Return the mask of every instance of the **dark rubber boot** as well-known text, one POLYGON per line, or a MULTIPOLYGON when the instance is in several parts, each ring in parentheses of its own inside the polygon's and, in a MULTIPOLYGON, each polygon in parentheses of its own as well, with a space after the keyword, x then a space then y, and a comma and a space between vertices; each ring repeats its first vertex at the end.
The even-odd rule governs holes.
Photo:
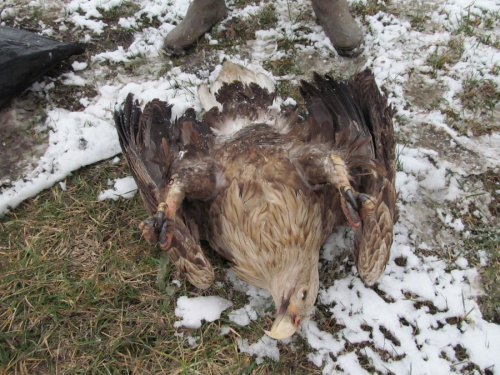
POLYGON ((193 0, 188 9, 185 17, 165 38, 163 48, 165 54, 170 55, 183 55, 186 49, 193 45, 196 41, 212 28, 212 27, 226 16, 228 11, 224 0, 193 0))
POLYGON ((363 40, 363 35, 361 30, 352 17, 346 0, 312 0, 312 7, 325 33, 329 38, 339 55, 343 56, 354 57, 362 52, 361 44, 363 40))

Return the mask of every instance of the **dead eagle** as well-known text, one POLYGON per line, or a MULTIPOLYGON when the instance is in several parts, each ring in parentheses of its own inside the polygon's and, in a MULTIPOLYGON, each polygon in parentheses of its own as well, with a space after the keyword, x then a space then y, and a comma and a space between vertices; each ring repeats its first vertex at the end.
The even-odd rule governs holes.
POLYGON ((149 216, 140 225, 144 237, 151 243, 159 243, 185 277, 198 288, 206 289, 214 282, 213 268, 200 246, 200 239, 208 240, 214 250, 229 261, 236 275, 244 281, 270 291, 276 307, 276 319, 268 335, 279 340, 291 336, 313 307, 319 288, 318 264, 320 247, 336 226, 348 225, 354 229, 354 255, 360 277, 368 284, 374 283, 382 273, 389 257, 396 217, 395 166, 395 148, 392 113, 369 71, 363 72, 347 83, 337 82, 328 76, 314 75, 314 84, 301 81, 300 86, 309 114, 304 121, 297 112, 285 114, 276 108, 272 82, 266 75, 255 73, 244 67, 227 62, 212 87, 201 86, 199 90, 200 101, 207 111, 202 120, 197 120, 194 110, 190 109, 179 119, 171 120, 171 105, 157 99, 148 103, 143 112, 131 93, 115 115, 121 146, 138 186, 149 216))

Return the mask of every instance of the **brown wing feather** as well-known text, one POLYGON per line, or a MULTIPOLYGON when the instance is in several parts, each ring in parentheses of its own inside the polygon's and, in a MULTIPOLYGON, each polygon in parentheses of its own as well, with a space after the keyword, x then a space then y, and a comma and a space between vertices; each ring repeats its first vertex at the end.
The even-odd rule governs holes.
POLYGON ((372 217, 362 220, 363 226, 355 231, 355 249, 354 253, 356 265, 360 276, 368 285, 375 283, 383 272, 388 261, 393 240, 394 211, 386 204, 384 197, 390 191, 394 192, 393 188, 390 184, 389 180, 384 179, 384 183, 383 192, 374 196, 376 200, 376 207, 372 217))
POLYGON ((364 117, 372 135, 374 148, 374 157, 380 165, 384 167, 383 179, 379 178, 373 178, 363 183, 367 194, 382 194, 382 198, 396 223, 398 215, 396 204, 395 176, 396 178, 395 137, 393 123, 393 108, 388 105, 386 97, 382 95, 375 81, 373 74, 368 69, 355 77, 350 83, 351 90, 355 99, 360 105, 364 117))
POLYGON ((337 152, 342 153, 353 178, 359 180, 358 176, 362 176, 373 170, 384 175, 384 169, 374 157, 372 137, 358 102, 354 99, 348 83, 336 81, 328 75, 323 77, 315 73, 314 78, 314 85, 301 80, 301 92, 305 99, 308 106, 309 116, 307 123, 312 134, 311 140, 330 144, 337 152))
POLYGON ((181 274, 185 276, 191 284, 200 289, 207 289, 212 285, 214 278, 214 269, 202 250, 198 240, 194 237, 180 217, 176 217, 173 224, 169 229, 173 235, 171 247, 168 249, 167 253, 181 274))
MULTIPOLYGON (((208 126, 196 120, 194 111, 190 109, 177 121, 171 121, 171 104, 156 99, 148 103, 142 113, 137 101, 133 101, 133 95, 129 93, 122 107, 115 112, 115 120, 122 149, 138 186, 149 216, 155 216, 160 202, 164 202, 168 194, 170 179, 175 174, 183 176, 188 187, 184 193, 189 197, 204 196, 214 194, 215 178, 212 164, 204 160, 209 153, 211 136, 208 126), (201 176, 195 172, 201 169, 201 176)), ((182 207, 178 208, 168 227, 172 240, 168 253, 177 268, 192 284, 201 289, 207 289, 213 281, 214 275, 213 268, 200 247, 198 235, 191 232, 198 230, 194 227, 188 228, 185 222, 182 207)), ((147 238, 158 241, 158 234, 151 225, 145 225, 147 238)), ((177 202, 180 206, 182 202, 177 202)))
MULTIPOLYGON (((148 103, 142 113, 137 101, 133 101, 133 95, 129 94, 122 107, 115 112, 115 121, 117 128, 121 147, 143 198, 149 216, 155 215, 159 202, 163 201, 172 175, 181 171, 184 175, 193 169, 192 165, 198 161, 207 164, 203 159, 208 155, 212 141, 212 136, 208 125, 196 120, 194 110, 188 109, 182 117, 175 121, 171 121, 171 105, 163 101, 156 99, 148 103)), ((214 177, 210 178, 214 171, 209 168, 203 177, 190 176, 208 195, 213 193, 214 177)))
POLYGON ((133 100, 133 95, 129 94, 126 99, 121 108, 115 111, 115 121, 119 137, 120 144, 124 155, 128 163, 139 189, 147 211, 149 215, 153 215, 156 211, 159 202, 162 179, 160 167, 157 161, 160 147, 161 149, 161 138, 150 133, 157 128, 151 128, 152 123, 156 124, 152 119, 150 114, 154 114, 158 118, 157 112, 163 113, 163 118, 170 118, 170 106, 161 105, 156 101, 149 103, 146 108, 144 114, 140 108, 138 102, 133 100))
POLYGON ((368 70, 357 75, 350 83, 350 88, 353 96, 359 104, 373 139, 374 158, 386 169, 384 175, 366 176, 362 181, 361 191, 373 196, 376 201, 376 208, 372 217, 364 219, 362 227, 355 234, 355 258, 360 276, 366 283, 371 284, 377 280, 384 270, 389 257, 393 239, 393 227, 397 219, 395 180, 396 169, 395 160, 395 142, 392 118, 393 114, 392 108, 388 105, 386 97, 381 94, 372 73, 368 70))
POLYGON ((396 169, 395 160, 395 143, 393 123, 393 108, 388 105, 386 97, 381 93, 370 70, 366 70, 358 74, 350 83, 350 89, 354 99, 358 103, 364 117, 367 125, 372 135, 374 148, 375 157, 380 163, 384 165, 386 172, 386 178, 390 181, 394 182, 396 169))
POLYGON ((370 141, 371 137, 369 131, 365 125, 361 110, 358 105, 353 99, 348 85, 343 82, 336 81, 327 75, 323 77, 315 73, 314 76, 314 86, 303 81, 301 83, 301 92, 305 99, 308 106, 310 117, 319 124, 321 133, 326 134, 325 138, 334 140, 336 147, 346 147, 348 144, 351 149, 350 154, 355 155, 372 156, 370 141), (356 149, 352 148, 356 145, 356 149))
POLYGON ((392 108, 388 106, 386 98, 380 93, 371 72, 367 70, 359 74, 351 81, 347 83, 336 81, 328 76, 323 77, 315 73, 314 85, 301 81, 301 91, 306 101, 310 115, 306 125, 313 134, 310 138, 314 141, 327 142, 342 155, 349 169, 352 185, 358 192, 368 194, 375 199, 375 211, 372 217, 363 218, 361 226, 355 230, 355 257, 359 273, 365 282, 370 284, 376 281, 383 271, 388 260, 393 238, 393 226, 397 216, 395 204, 396 196, 394 185, 395 175, 395 145, 392 118, 392 108))

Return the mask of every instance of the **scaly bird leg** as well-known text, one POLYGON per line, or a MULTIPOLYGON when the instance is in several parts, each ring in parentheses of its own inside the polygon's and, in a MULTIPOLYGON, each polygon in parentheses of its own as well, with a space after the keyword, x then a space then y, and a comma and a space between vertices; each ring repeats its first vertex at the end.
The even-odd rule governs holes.
POLYGON ((166 204, 165 202, 161 202, 158 206, 156 216, 155 228, 161 228, 164 223, 165 212, 166 204))
POLYGON ((363 219, 369 218, 373 215, 375 208, 375 201, 371 196, 355 191, 350 182, 351 180, 346 163, 342 154, 332 153, 331 151, 318 149, 317 147, 310 147, 305 150, 301 149, 294 160, 302 167, 302 171, 310 184, 314 186, 320 186, 324 184, 330 184, 336 187, 339 192, 341 207, 349 225, 353 228, 359 228, 363 219))
POLYGON ((372 197, 366 194, 356 192, 352 187, 349 181, 349 177, 345 163, 341 156, 335 154, 331 154, 330 158, 333 164, 333 171, 331 181, 338 189, 340 193, 341 205, 343 211, 348 221, 349 225, 353 228, 358 228, 361 224, 361 219, 372 217, 375 207, 375 203, 372 197))
POLYGON ((140 223, 139 228, 142 230, 143 236, 150 244, 155 244, 159 242, 161 248, 165 250, 169 248, 171 244, 173 234, 168 231, 169 222, 172 222, 184 198, 184 188, 177 174, 172 177, 166 191, 167 191, 166 196, 163 202, 159 203, 157 210, 156 215, 147 218, 140 223))
POLYGON ((158 209, 157 218, 163 220, 162 224, 158 226, 160 232, 159 235, 159 239, 160 247, 164 250, 169 249, 172 241, 173 234, 168 231, 168 223, 173 220, 184 198, 185 194, 184 187, 180 179, 178 173, 172 176, 167 188, 167 194, 164 202, 160 203, 158 209))

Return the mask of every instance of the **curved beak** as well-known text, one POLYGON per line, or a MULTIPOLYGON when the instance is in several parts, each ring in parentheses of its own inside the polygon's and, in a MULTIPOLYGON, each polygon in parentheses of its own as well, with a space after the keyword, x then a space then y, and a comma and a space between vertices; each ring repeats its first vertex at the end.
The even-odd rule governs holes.
POLYGON ((287 338, 293 335, 298 329, 300 325, 301 319, 298 313, 296 313, 297 309, 291 304, 287 308, 285 313, 278 313, 272 326, 270 331, 264 331, 270 337, 277 340, 282 340, 287 338))

